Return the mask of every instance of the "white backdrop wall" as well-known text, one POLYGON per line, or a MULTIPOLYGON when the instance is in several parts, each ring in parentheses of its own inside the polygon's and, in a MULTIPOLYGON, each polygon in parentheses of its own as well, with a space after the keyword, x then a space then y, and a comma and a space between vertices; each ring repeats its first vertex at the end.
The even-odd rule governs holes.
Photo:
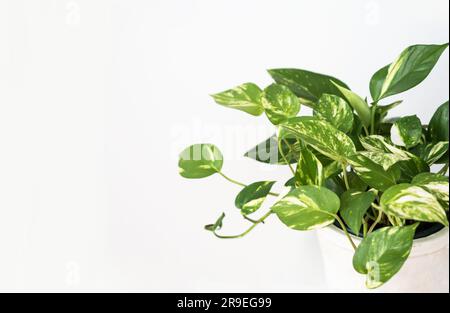
MULTIPOLYGON (((319 0, 239 0, 0 0, 0 290, 229 291, 326 291, 320 254, 315 234, 291 231, 274 218, 244 239, 236 241, 219 241, 203 230, 203 225, 215 220, 222 211, 228 213, 224 232, 235 232, 247 227, 232 204, 238 189, 217 176, 195 182, 183 180, 177 174, 177 153, 190 143, 215 142, 225 154, 224 172, 243 182, 277 178, 283 183, 289 176, 285 169, 262 166, 240 156, 252 145, 266 138, 273 130, 264 117, 258 118, 215 105, 208 95, 248 81, 264 86, 271 83, 265 69, 276 67, 299 67, 340 77, 361 95, 368 95, 368 82, 373 72, 392 61, 403 48, 414 43, 443 43, 449 40, 449 2, 445 0, 319 0)), ((449 98, 448 50, 432 74, 420 87, 401 95, 406 102, 392 114, 417 114, 426 123, 437 106, 449 98)))

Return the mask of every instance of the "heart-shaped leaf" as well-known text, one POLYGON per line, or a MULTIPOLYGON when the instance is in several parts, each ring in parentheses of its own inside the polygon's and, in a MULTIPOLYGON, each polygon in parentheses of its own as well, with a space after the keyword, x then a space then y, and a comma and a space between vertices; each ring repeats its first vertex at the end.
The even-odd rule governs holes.
POLYGON ((351 171, 349 172, 347 172, 348 181, 349 185, 349 188, 353 190, 354 191, 366 191, 368 187, 368 184, 363 181, 355 172, 351 171))
POLYGON ((386 214, 394 215, 401 218, 426 222, 438 222, 448 227, 448 222, 445 211, 436 198, 436 197, 421 187, 408 184, 401 184, 393 186, 384 192, 380 200, 381 208, 386 214))
POLYGON ((276 83, 287 86, 290 89, 299 97, 308 101, 317 102, 323 94, 331 94, 341 96, 341 94, 332 82, 348 89, 348 86, 341 81, 333 77, 308 71, 299 69, 272 69, 268 71, 276 83))
POLYGON ((340 91, 344 96, 344 97, 353 108, 355 110, 364 126, 369 127, 371 123, 371 112, 369 106, 365 100, 355 93, 345 88, 335 84, 335 85, 340 91))
POLYGON ((291 191, 283 198, 272 207, 272 211, 277 214, 279 218, 284 224, 293 229, 300 230, 309 230, 324 227, 333 223, 335 219, 335 216, 339 209, 340 201, 337 195, 325 187, 313 186, 302 186, 291 191))
POLYGON ((354 234, 359 235, 360 230, 363 220, 364 216, 369 208, 376 198, 377 194, 376 191, 373 190, 366 192, 352 190, 348 190, 341 195, 341 202, 340 213, 345 222, 350 228, 354 234))
POLYGON ((417 45, 411 46, 404 50, 398 58, 393 63, 388 66, 383 68, 375 73, 371 80, 370 87, 372 98, 376 101, 408 90, 416 86, 424 80, 429 74, 449 44, 442 45, 417 45))
POLYGON ((356 152, 356 149, 351 139, 344 133, 338 130, 333 126, 327 122, 315 117, 305 117, 294 117, 284 124, 280 126, 279 134, 280 138, 296 138, 311 146, 324 155, 336 161, 345 161, 346 156, 350 156, 356 152))
POLYGON ((419 186, 423 188, 432 194, 440 201, 447 203, 444 209, 448 210, 449 196, 449 182, 448 177, 432 173, 422 173, 413 178, 411 183, 414 185, 419 186))
POLYGON ((275 126, 284 122, 289 118, 296 116, 300 110, 300 104, 299 100, 295 94, 287 87, 283 85, 277 84, 272 84, 264 90, 262 103, 268 118, 275 126))
POLYGON ((391 169, 385 170, 382 165, 376 163, 370 159, 366 156, 360 153, 357 153, 347 158, 349 163, 361 179, 365 182, 371 187, 381 191, 383 191, 396 184, 397 182, 397 172, 391 169))
POLYGON ((411 148, 419 144, 421 140, 422 136, 422 125, 420 119, 416 115, 403 117, 397 120, 394 124, 391 129, 391 139, 394 144, 404 147, 411 148))
POLYGON ((430 121, 428 129, 431 138, 434 142, 445 141, 449 141, 449 101, 441 105, 436 111, 430 121))
POLYGON ((399 182, 408 182, 415 176, 420 173, 425 172, 429 172, 430 168, 429 167, 424 160, 409 152, 404 150, 402 150, 391 144, 382 136, 372 135, 374 136, 362 137, 361 136, 360 140, 365 149, 371 152, 381 152, 390 153, 394 154, 397 159, 398 157, 400 161, 397 162, 389 169, 393 172, 397 172, 401 174, 401 177, 399 178, 399 182))
POLYGON ((260 182, 256 182, 245 187, 238 195, 235 200, 235 206, 240 209, 243 215, 247 215, 256 212, 261 206, 270 192, 272 188, 275 183, 274 181, 262 181, 260 182))
MULTIPOLYGON (((245 156, 256 160, 263 163, 271 164, 275 164, 286 165, 283 157, 279 150, 278 137, 274 135, 259 144, 246 153, 245 156)), ((283 154, 286 158, 290 164, 297 163, 299 157, 300 151, 300 144, 297 140, 293 139, 288 139, 284 140, 281 140, 280 143, 283 154)))
POLYGON ((187 148, 180 154, 179 165, 179 172, 182 177, 191 179, 195 179, 207 177, 221 171, 223 164, 223 157, 221 152, 216 146, 209 144, 196 144, 187 148))
POLYGON ((340 97, 333 95, 327 94, 323 94, 314 109, 314 115, 328 122, 343 132, 346 133, 352 130, 354 119, 353 112, 351 108, 345 100, 340 97))
POLYGON ((252 115, 257 116, 261 115, 264 111, 264 109, 261 101, 262 91, 258 86, 252 83, 246 83, 239 86, 229 90, 217 94, 211 95, 218 104, 231 108, 243 111, 252 115))
POLYGON ((378 164, 382 166, 384 170, 388 170, 395 164, 401 161, 405 160, 405 158, 401 156, 396 155, 392 153, 389 153, 377 151, 361 151, 363 152, 358 152, 378 164))
POLYGON ((402 227, 384 227, 368 235, 361 243, 358 247, 353 258, 353 266, 357 272, 367 275, 366 286, 371 289, 378 288, 394 276, 401 268, 411 252, 416 228, 418 224, 402 227))

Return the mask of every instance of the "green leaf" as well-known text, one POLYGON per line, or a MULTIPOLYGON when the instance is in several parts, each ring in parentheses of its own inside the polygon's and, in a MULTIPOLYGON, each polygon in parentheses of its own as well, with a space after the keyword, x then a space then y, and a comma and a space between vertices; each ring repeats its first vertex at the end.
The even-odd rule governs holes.
POLYGON ((345 222, 350 228, 354 234, 359 235, 364 216, 371 205, 375 200, 377 195, 376 191, 373 190, 366 192, 351 190, 347 190, 341 197, 341 206, 340 211, 341 215, 345 222))
POLYGON ((347 158, 349 163, 361 179, 371 187, 383 191, 396 184, 397 180, 396 172, 392 170, 385 170, 382 165, 376 163, 361 153, 357 153, 347 158))
POLYGON ((387 105, 381 106, 382 105, 378 105, 376 109, 378 114, 384 118, 388 112, 395 108, 404 102, 401 100, 399 100, 387 105))
POLYGON ((400 160, 391 167, 390 170, 399 172, 401 175, 399 181, 404 182, 408 182, 415 176, 420 173, 430 171, 429 167, 424 160, 407 151, 402 150, 390 144, 385 138, 381 136, 374 135, 372 136, 364 137, 360 138, 362 144, 366 150, 373 152, 384 152, 393 154, 400 159, 400 160))
POLYGON ((420 157, 430 166, 434 164, 439 162, 447 153, 449 148, 449 142, 447 141, 437 142, 436 144, 432 143, 425 145, 421 151, 420 152, 420 157))
POLYGON ((386 77, 389 71, 389 69, 390 65, 387 65, 376 72, 371 79, 370 84, 370 91, 373 101, 377 101, 380 97, 381 91, 386 77))
POLYGON ((448 43, 443 45, 417 45, 411 46, 404 50, 401 54, 388 68, 384 67, 375 74, 371 81, 371 94, 375 101, 406 91, 420 84, 429 74, 436 64, 440 57, 447 47, 448 43))
POLYGON ((384 227, 368 235, 361 243, 358 247, 353 258, 353 266, 358 273, 367 275, 366 286, 370 289, 378 288, 394 276, 401 268, 407 259, 411 251, 413 243, 416 228, 418 224, 402 227, 384 227))
MULTIPOLYGON (((246 153, 245 156, 256 160, 263 163, 272 164, 287 165, 283 158, 279 150, 278 141, 278 137, 274 135, 259 144, 246 153)), ((283 152, 290 164, 297 163, 299 157, 300 151, 300 143, 296 140, 291 139, 281 140, 281 148, 283 152)))
POLYGON ((326 179, 329 178, 338 174, 342 171, 342 165, 338 161, 334 161, 325 166, 323 171, 325 180, 326 179))
POLYGON ((420 119, 416 115, 403 117, 397 120, 394 124, 391 129, 391 139, 394 144, 405 147, 411 148, 417 145, 421 142, 422 134, 422 125, 420 119))
POLYGON ((289 118, 296 116, 300 110, 300 104, 299 100, 293 92, 287 87, 282 85, 276 84, 272 84, 264 90, 262 103, 268 118, 275 126, 284 122, 289 118))
POLYGON ((325 187, 332 191, 337 195, 340 196, 346 191, 346 187, 344 182, 339 176, 335 176, 325 180, 325 184, 324 182, 325 187))
POLYGON ((344 96, 350 105, 351 105, 358 115, 362 123, 365 127, 369 127, 371 123, 371 112, 369 106, 365 100, 355 93, 345 88, 335 84, 335 85, 340 91, 344 96))
POLYGON ((354 120, 352 108, 348 104, 345 100, 340 97, 333 95, 323 94, 315 107, 314 112, 314 116, 321 118, 328 122, 334 126, 338 129, 345 133, 349 132, 352 129, 354 120))
POLYGON ((351 171, 347 173, 348 180, 350 189, 354 190, 355 191, 366 191, 368 187, 368 184, 363 181, 355 172, 351 171))
POLYGON ((413 178, 411 183, 414 185, 419 186, 423 188, 432 194, 440 201, 446 203, 446 207, 444 209, 448 210, 449 196, 449 184, 448 177, 432 173, 422 173, 413 178))
POLYGON ((381 208, 386 214, 394 215, 401 218, 426 222, 439 222, 448 227, 448 222, 445 211, 435 197, 423 188, 409 184, 400 184, 390 188, 384 192, 380 200, 381 208))
POLYGON ((382 166, 385 171, 389 170, 393 165, 401 161, 405 160, 405 158, 391 153, 382 152, 378 151, 362 151, 360 153, 374 162, 382 166))
POLYGON ((308 71, 299 69, 272 69, 268 71, 277 84, 278 83, 286 86, 290 89, 299 97, 308 101, 317 102, 323 94, 331 94, 341 96, 341 94, 332 83, 333 82, 340 86, 347 88, 349 87, 341 81, 333 77, 308 71))
POLYGON ((221 229, 223 225, 223 221, 225 217, 225 215, 223 212, 221 215, 214 224, 210 224, 205 226, 204 228, 209 231, 214 232, 221 229))
POLYGON ((429 135, 433 142, 449 141, 449 103, 448 101, 443 104, 437 109, 429 123, 428 131, 429 135))
POLYGON ((257 116, 261 115, 264 111, 264 109, 261 101, 262 91, 258 86, 252 83, 246 83, 239 86, 229 90, 217 94, 211 95, 218 104, 231 108, 243 111, 252 115, 257 116))
POLYGON ((270 192, 272 188, 275 183, 274 181, 262 181, 260 182, 256 182, 245 187, 238 195, 235 200, 235 206, 240 209, 243 215, 247 215, 256 212, 261 206, 270 192))
POLYGON ((297 184, 301 186, 308 185, 313 185, 322 186, 324 179, 324 170, 322 164, 316 156, 309 149, 305 144, 301 148, 300 156, 297 167, 295 175, 297 184))
POLYGON ((187 148, 180 154, 179 167, 179 172, 182 177, 191 179, 195 179, 207 177, 221 171, 223 164, 223 158, 222 154, 218 148, 211 144, 196 144, 187 148))
POLYGON ((337 195, 325 187, 313 186, 302 186, 291 191, 282 199, 275 204, 272 208, 272 210, 284 224, 293 229, 300 230, 308 230, 315 229, 327 226, 333 223, 335 219, 335 216, 339 209, 340 201, 337 195))
POLYGON ((296 138, 311 146, 322 154, 336 161, 345 161, 346 156, 350 156, 356 152, 356 149, 351 139, 344 133, 338 130, 333 126, 327 122, 314 117, 297 117, 291 119, 287 122, 279 127, 280 131, 279 134, 280 138, 296 138))

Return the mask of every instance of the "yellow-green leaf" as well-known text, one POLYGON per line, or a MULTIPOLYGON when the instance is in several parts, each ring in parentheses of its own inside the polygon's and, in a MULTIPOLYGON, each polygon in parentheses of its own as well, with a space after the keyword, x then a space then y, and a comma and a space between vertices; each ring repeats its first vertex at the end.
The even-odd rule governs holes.
POLYGON ((402 227, 384 227, 368 235, 361 243, 358 247, 353 258, 353 266, 358 273, 366 275, 366 286, 370 289, 378 288, 394 276, 401 268, 407 259, 411 251, 413 243, 416 228, 418 224, 402 227))
POLYGON ((439 202, 436 197, 423 188, 415 185, 405 183, 393 186, 384 192, 380 200, 381 208, 386 214, 393 215, 405 219, 427 222, 438 222, 448 227, 448 222, 445 211, 439 202))
POLYGON ((300 103, 298 98, 288 87, 278 84, 272 84, 264 90, 262 103, 267 116, 270 121, 275 125, 280 124, 284 122, 288 119, 297 115, 300 110, 300 103))
POLYGON ((211 95, 218 104, 234 109, 240 110, 252 115, 257 116, 261 115, 264 111, 261 99, 262 94, 262 90, 256 85, 252 83, 246 83, 231 89, 217 94, 211 95))
POLYGON ((279 218, 284 224, 293 229, 300 230, 309 230, 324 227, 333 223, 335 219, 335 214, 339 211, 340 202, 339 197, 334 193, 325 187, 313 186, 303 186, 292 190, 272 207, 272 211, 276 213, 279 218))
POLYGON ((311 146, 324 155, 334 160, 345 162, 346 156, 352 156, 356 151, 353 141, 344 133, 338 130, 333 126, 327 122, 315 117, 297 117, 289 120, 284 124, 280 126, 279 138, 296 138, 311 146))
POLYGON ((235 206, 240 209, 242 214, 247 215, 256 212, 261 206, 270 192, 272 188, 275 183, 274 181, 262 181, 260 182, 256 182, 245 187, 238 195, 235 200, 235 206))
POLYGON ((196 144, 187 148, 180 154, 179 165, 179 171, 180 175, 186 178, 193 179, 204 178, 219 172, 223 165, 223 157, 221 152, 216 146, 209 144, 196 144))
POLYGON ((353 112, 351 108, 347 102, 342 98, 338 96, 326 94, 323 94, 314 109, 314 115, 325 120, 343 132, 347 133, 352 130, 354 119, 353 112))

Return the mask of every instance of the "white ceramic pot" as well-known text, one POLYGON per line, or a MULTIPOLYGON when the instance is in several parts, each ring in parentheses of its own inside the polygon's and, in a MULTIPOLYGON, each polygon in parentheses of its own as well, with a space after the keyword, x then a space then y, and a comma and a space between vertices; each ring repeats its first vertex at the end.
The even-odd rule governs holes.
MULTIPOLYGON (((358 273, 353 269, 352 260, 354 252, 347 238, 341 230, 333 225, 319 230, 317 232, 323 257, 325 273, 330 291, 347 292, 449 292, 449 229, 445 228, 434 234, 427 237, 415 240, 413 246, 410 256, 401 269, 394 277, 378 289, 372 290, 368 290, 365 286, 365 276, 358 273)), ((353 236, 354 243, 358 245, 361 240, 353 236)))

